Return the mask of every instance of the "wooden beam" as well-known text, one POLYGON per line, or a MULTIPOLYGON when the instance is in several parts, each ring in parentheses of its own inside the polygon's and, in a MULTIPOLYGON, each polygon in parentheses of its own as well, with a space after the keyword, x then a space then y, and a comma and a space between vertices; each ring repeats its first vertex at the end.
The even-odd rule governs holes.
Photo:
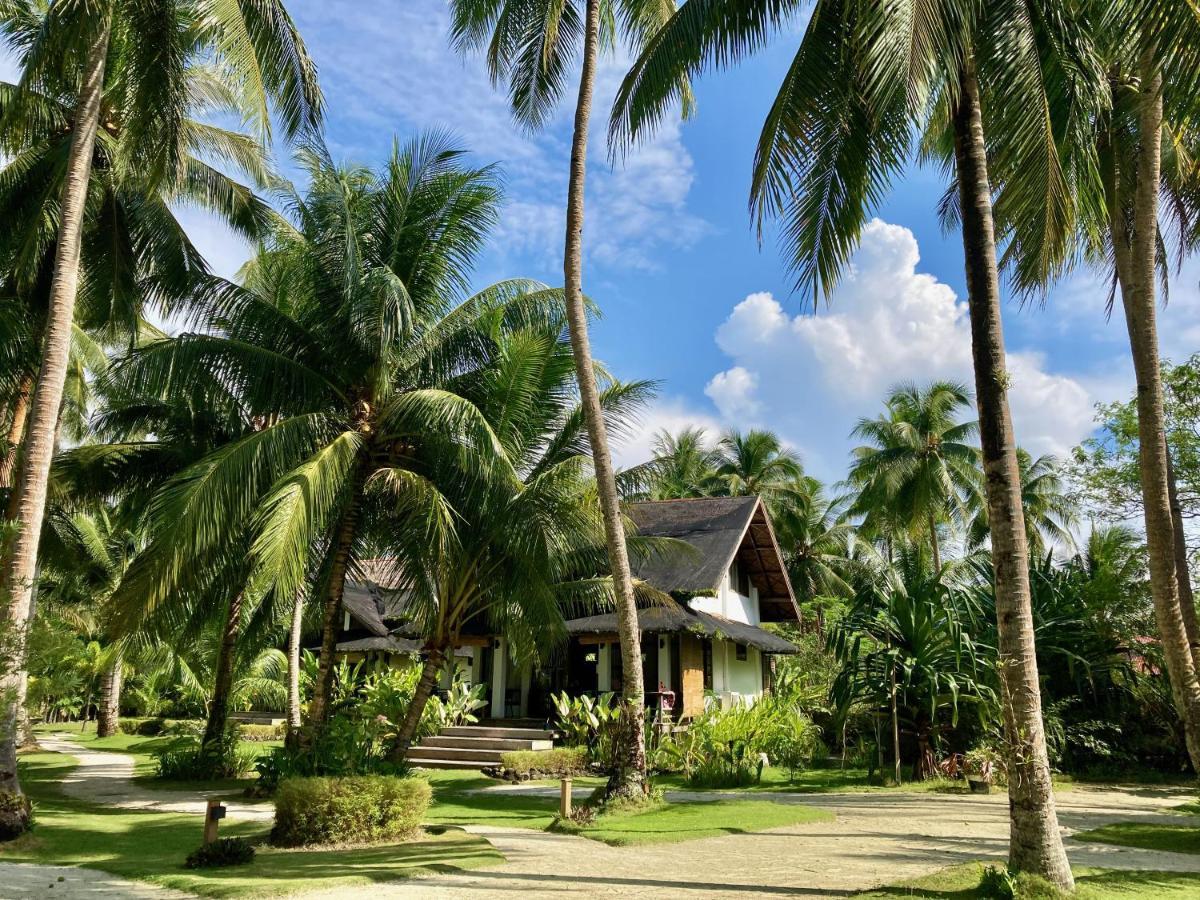
POLYGON ((584 634, 576 636, 576 640, 582 645, 595 645, 613 643, 619 643, 619 639, 616 633, 600 633, 596 634, 584 634))

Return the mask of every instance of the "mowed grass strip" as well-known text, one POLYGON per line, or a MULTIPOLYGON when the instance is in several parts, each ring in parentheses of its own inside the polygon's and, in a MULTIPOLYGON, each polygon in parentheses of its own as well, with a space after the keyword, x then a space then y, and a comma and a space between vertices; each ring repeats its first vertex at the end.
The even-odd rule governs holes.
POLYGON ((1200 826, 1131 822, 1120 822, 1073 834, 1075 840, 1104 843, 1136 848, 1190 854, 1200 854, 1200 826))
MULTIPOLYGON (((1071 900, 1191 900, 1200 895, 1200 874, 1193 873, 1074 868, 1077 888, 1071 900)), ((856 895, 867 900, 971 900, 989 900, 996 895, 980 890, 980 882, 984 869, 984 863, 971 863, 952 867, 915 879, 856 895)), ((1023 879, 1021 900, 1059 900, 1063 895, 1043 884, 1029 883, 1023 879)))

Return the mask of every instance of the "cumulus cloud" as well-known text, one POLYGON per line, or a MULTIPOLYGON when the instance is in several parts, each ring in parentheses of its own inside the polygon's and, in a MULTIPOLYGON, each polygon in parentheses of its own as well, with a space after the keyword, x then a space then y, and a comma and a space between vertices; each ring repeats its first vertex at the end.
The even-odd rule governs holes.
MULTIPOLYGON (((724 417, 771 427, 810 454, 809 466, 827 478, 842 475, 850 430, 859 418, 878 414, 885 391, 899 382, 947 379, 973 386, 967 306, 950 287, 920 270, 917 240, 909 229, 874 219, 865 229, 849 275, 836 291, 828 310, 815 315, 791 314, 769 293, 752 293, 739 303, 716 332, 716 342, 732 364, 712 378, 706 391, 724 417)), ((1094 395, 1083 378, 1051 370, 1047 359, 1033 351, 1009 353, 1012 408, 1019 442, 1033 453, 1065 453, 1091 430, 1094 395)))
POLYGON ((696 409, 689 401, 676 396, 665 396, 653 401, 640 417, 622 435, 613 435, 611 441, 614 460, 619 468, 629 468, 652 458, 654 440, 660 432, 665 431, 675 434, 687 428, 702 428, 714 442, 723 430, 722 422, 710 413, 696 409))

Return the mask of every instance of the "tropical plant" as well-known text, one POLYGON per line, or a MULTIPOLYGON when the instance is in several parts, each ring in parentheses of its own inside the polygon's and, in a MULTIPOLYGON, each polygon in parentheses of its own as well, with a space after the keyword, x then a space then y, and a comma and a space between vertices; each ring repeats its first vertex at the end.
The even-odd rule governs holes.
MULTIPOLYGON (((121 85, 121 97, 113 99, 124 125, 115 154, 120 172, 136 172, 145 193, 187 179, 184 150, 191 140, 186 112, 194 96, 187 75, 187 59, 208 55, 226 82, 235 84, 245 116, 269 135, 271 103, 290 136, 319 124, 321 103, 313 68, 292 21, 278 0, 267 0, 252 7, 197 0, 182 10, 176 5, 113 0, 98 4, 74 0, 44 5, 36 0, 15 0, 0 10, 0 26, 7 42, 19 52, 22 80, 5 112, 2 127, 5 147, 19 153, 43 124, 41 97, 73 96, 71 137, 65 162, 55 254, 39 374, 35 382, 21 458, 15 519, 20 522, 2 578, 8 616, 23 637, 28 622, 49 477, 68 365, 92 166, 103 117, 105 83, 121 85)), ((14 762, 14 735, 0 739, 0 790, 19 791, 14 762)), ((25 679, 19 664, 11 675, 18 692, 25 679)))
MULTIPOLYGON (((1075 546, 1071 529, 1076 523, 1076 499, 1069 491, 1061 463, 1052 455, 1043 455, 1035 459, 1025 450, 1018 448, 1017 457, 1026 530, 1026 538, 1031 558, 1037 559, 1046 556, 1049 543, 1060 545, 1069 550, 1075 546)), ((970 503, 972 516, 967 529, 967 549, 977 549, 985 544, 989 531, 987 506, 979 495, 975 495, 970 503)))
POLYGON ((855 449, 848 480, 859 492, 850 510, 864 517, 863 530, 884 537, 899 535, 928 540, 935 569, 942 567, 938 528, 948 520, 965 521, 968 507, 979 494, 979 450, 971 443, 979 431, 975 421, 961 421, 962 414, 970 406, 970 394, 963 385, 939 381, 922 388, 909 383, 892 389, 885 401, 886 415, 859 421, 853 435, 869 442, 855 449))
MULTIPOLYGON (((881 4, 836 0, 815 6, 760 137, 751 180, 751 209, 760 226, 768 219, 781 219, 784 251, 802 289, 829 293, 846 267, 862 227, 912 153, 912 131, 930 124, 952 164, 955 189, 947 198, 963 236, 977 403, 1001 625, 999 637, 1010 770, 1011 867, 1041 875, 1063 890, 1074 886, 1057 826, 1043 732, 1028 598, 1027 561, 1002 327, 990 160, 1002 171, 1021 175, 1009 181, 1001 222, 1015 224, 999 236, 1024 250, 1028 265, 1049 270, 1069 253, 1074 226, 1064 144, 1098 113, 1097 89, 1104 77, 1067 5, 1058 0, 957 0, 934 7, 916 2, 881 4), (1041 216, 1016 216, 1020 209, 1037 207, 1041 216)), ((625 146, 655 125, 679 96, 679 84, 709 67, 730 66, 763 46, 801 4, 757 2, 739 8, 736 15, 709 0, 688 0, 651 39, 619 89, 609 131, 615 145, 625 146)))
POLYGON ((706 433, 701 428, 685 428, 676 435, 664 430, 657 434, 652 445, 653 459, 620 473, 619 481, 627 497, 632 499, 663 500, 710 496, 721 492, 721 486, 716 472, 718 461, 716 450, 710 446, 706 433))
POLYGON ((644 688, 641 671, 641 652, 634 589, 616 483, 590 345, 582 281, 583 255, 584 195, 588 139, 597 66, 602 47, 619 28, 633 46, 641 46, 667 18, 673 6, 660 0, 580 0, 571 3, 537 0, 453 0, 452 42, 462 51, 486 47, 489 71, 494 83, 506 82, 513 116, 527 129, 541 128, 569 86, 568 65, 577 54, 582 62, 572 132, 563 265, 567 321, 603 520, 611 575, 615 587, 617 624, 623 663, 622 705, 625 758, 610 780, 609 797, 635 800, 648 793, 644 736, 644 688))
POLYGON ((848 503, 841 497, 827 497, 824 488, 814 477, 806 476, 793 482, 773 506, 772 519, 794 591, 803 616, 812 618, 817 631, 823 631, 827 607, 853 595, 852 576, 862 563, 853 557, 856 549, 856 529, 848 520, 848 503))
POLYGON ((804 476, 798 454, 784 446, 779 436, 770 431, 753 429, 743 433, 734 428, 723 434, 716 447, 716 475, 723 484, 722 493, 731 496, 757 495, 772 505, 776 499, 787 492, 793 484, 804 476))

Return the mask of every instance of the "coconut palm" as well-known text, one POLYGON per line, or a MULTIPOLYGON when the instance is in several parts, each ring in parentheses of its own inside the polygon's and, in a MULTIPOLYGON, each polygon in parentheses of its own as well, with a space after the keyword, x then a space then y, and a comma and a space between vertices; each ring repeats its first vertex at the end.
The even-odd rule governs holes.
MULTIPOLYGON (((1010 772, 1011 867, 1039 873, 1061 888, 1073 885, 1057 825, 1044 740, 1030 609, 1027 556, 1003 342, 989 156, 1022 178, 1013 180, 1007 204, 1040 208, 1041 217, 1026 217, 1020 232, 1001 235, 1027 249, 1045 269, 1062 259, 1070 243, 1073 211, 1063 143, 1097 113, 1095 85, 1103 80, 1068 5, 1056 0, 954 0, 933 6, 917 0, 883 4, 832 0, 816 5, 764 125, 751 175, 751 206, 760 226, 768 219, 782 220, 781 241, 801 290, 828 294, 849 262, 861 228, 913 151, 911 134, 933 118, 946 124, 956 190, 951 196, 963 238, 982 455, 992 531, 1010 772)), ((708 67, 733 65, 779 33, 803 4, 756 2, 732 8, 712 0, 688 0, 649 41, 620 88, 609 128, 614 143, 623 147, 654 125, 678 98, 678 84, 708 67)))
POLYGON ((674 435, 664 429, 655 436, 652 446, 653 459, 620 473, 620 483, 626 495, 632 499, 660 500, 710 496, 720 493, 722 486, 716 470, 719 463, 716 449, 710 446, 705 430, 698 428, 686 428, 674 435))
POLYGON ((970 392, 962 385, 940 381, 923 388, 910 384, 895 387, 885 401, 886 415, 860 421, 852 434, 869 442, 855 449, 848 480, 859 492, 851 512, 865 516, 864 529, 885 535, 892 525, 905 536, 929 540, 935 570, 942 568, 938 529, 945 521, 966 519, 968 506, 979 494, 979 449, 972 444, 979 430, 975 421, 962 421, 962 415, 970 406, 970 392))
POLYGON ((644 708, 640 642, 633 585, 621 516, 617 487, 592 361, 582 282, 584 203, 587 150, 597 64, 602 47, 613 42, 617 29, 630 44, 638 48, 669 16, 675 5, 669 0, 577 0, 568 3, 549 0, 452 0, 452 42, 463 51, 485 47, 492 82, 507 84, 512 113, 523 126, 533 131, 544 125, 570 84, 571 63, 578 54, 581 65, 572 132, 563 263, 568 322, 581 398, 586 416, 612 575, 617 587, 617 623, 625 676, 622 689, 622 730, 627 737, 620 777, 613 779, 614 793, 630 799, 642 797, 648 790, 643 722, 644 708))
POLYGON ((500 196, 495 170, 464 166, 461 152, 436 134, 396 146, 383 171, 336 167, 316 149, 300 154, 310 183, 306 195, 288 198, 296 226, 282 224, 249 268, 244 286, 215 282, 195 312, 199 330, 139 349, 119 368, 128 384, 167 396, 187 396, 194 378, 222 380, 236 396, 254 431, 211 454, 172 480, 151 502, 152 541, 122 587, 126 599, 152 609, 190 577, 199 558, 246 559, 243 602, 273 622, 281 606, 291 611, 297 591, 316 572, 322 636, 319 674, 307 712, 310 737, 329 716, 334 652, 346 579, 359 571, 370 541, 394 528, 425 528, 428 541, 439 542, 453 525, 434 475, 453 471, 479 480, 490 467, 512 472, 496 433, 464 391, 490 362, 496 335, 539 319, 562 298, 526 280, 503 282, 466 297, 472 262, 495 223, 500 196))
MULTIPOLYGON (((565 640, 564 618, 613 607, 612 581, 606 570, 603 522, 596 503, 594 482, 587 477, 589 444, 584 414, 576 389, 572 351, 559 322, 551 321, 546 327, 517 332, 498 342, 494 364, 467 393, 490 423, 517 475, 516 480, 486 472, 484 479, 434 477, 456 526, 438 542, 431 542, 425 526, 391 529, 384 540, 401 586, 409 590, 411 618, 424 639, 422 676, 397 735, 396 754, 402 755, 413 738, 438 674, 466 626, 482 623, 490 633, 503 634, 517 660, 545 661, 555 646, 565 640)), ((610 383, 601 390, 600 399, 609 431, 620 431, 652 393, 649 382, 610 383)))
MULTIPOLYGON (((1053 455, 1043 455, 1035 459, 1026 451, 1019 448, 1017 452, 1028 547, 1032 558, 1039 559, 1046 556, 1049 543, 1059 544, 1069 551, 1076 545, 1071 531, 1077 520, 1075 499, 1066 492, 1067 488, 1061 465, 1053 455)), ((967 531, 967 547, 972 550, 981 547, 987 542, 989 530, 987 508, 976 494, 971 503, 972 516, 967 531)))
MULTIPOLYGON (((6 150, 17 153, 43 125, 38 116, 43 96, 74 95, 71 136, 65 163, 54 263, 39 374, 35 383, 18 483, 18 528, 4 580, 9 619, 20 638, 27 626, 49 475, 68 364, 94 150, 101 127, 105 84, 119 85, 119 97, 112 106, 122 110, 124 127, 115 156, 123 173, 135 173, 146 191, 186 178, 186 167, 181 164, 190 134, 184 124, 192 95, 186 74, 188 58, 208 55, 236 88, 244 115, 268 136, 272 108, 290 137, 319 124, 321 101, 314 70, 292 21, 278 0, 246 4, 199 0, 190 3, 68 0, 46 5, 36 0, 8 0, 0 8, 0 31, 18 54, 22 69, 21 84, 0 125, 6 150)), ((19 791, 13 759, 13 734, 0 738, 0 789, 19 791)), ((21 677, 20 659, 4 683, 21 677)))
POLYGON ((758 495, 771 505, 796 481, 803 477, 803 471, 798 454, 784 446, 780 438, 771 431, 752 429, 744 433, 731 428, 723 434, 716 447, 716 475, 723 484, 721 493, 731 496, 758 495))

